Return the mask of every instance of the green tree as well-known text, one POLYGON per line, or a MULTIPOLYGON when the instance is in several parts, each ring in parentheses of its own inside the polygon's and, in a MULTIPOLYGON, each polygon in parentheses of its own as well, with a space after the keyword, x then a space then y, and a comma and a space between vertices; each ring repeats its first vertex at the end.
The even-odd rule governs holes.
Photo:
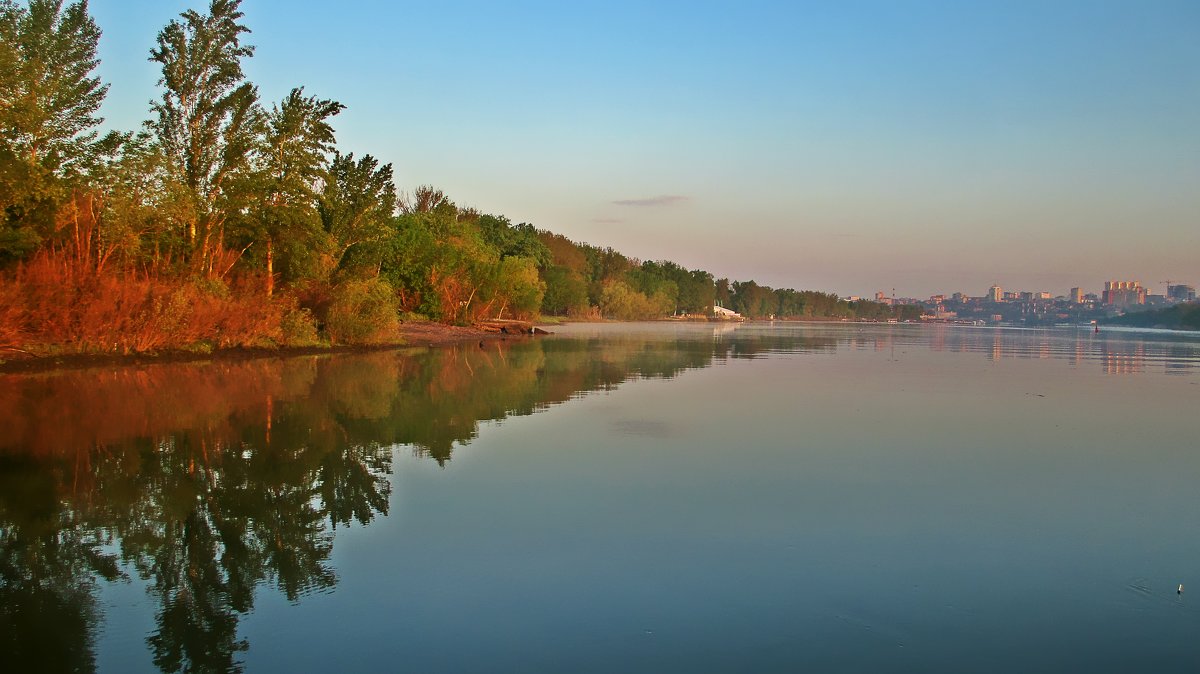
POLYGON ((541 240, 536 229, 531 225, 524 223, 513 225, 506 216, 482 215, 478 220, 477 225, 484 241, 496 248, 502 258, 513 256, 531 258, 539 268, 546 268, 552 261, 551 252, 541 240))
POLYGON ((147 133, 140 133, 123 143, 111 161, 106 163, 101 180, 104 194, 102 230, 97 233, 96 270, 103 271, 113 257, 125 265, 157 270, 169 264, 171 252, 180 249, 183 243, 181 233, 175 224, 185 219, 189 210, 186 197, 179 184, 169 179, 165 158, 160 148, 147 133))
POLYGON ((543 313, 554 315, 581 315, 587 313, 588 305, 587 284, 579 274, 574 271, 563 266, 553 265, 541 272, 546 286, 541 309, 543 313))
POLYGON ((9 150, 23 160, 57 173, 79 172, 85 169, 87 160, 94 157, 98 134, 94 128, 104 120, 96 115, 109 88, 91 73, 99 63, 96 54, 100 31, 88 13, 87 0, 81 0, 64 7, 62 0, 32 0, 26 10, 4 0, 0 5, 0 75, 0 131, 9 150))
POLYGON ((397 197, 391 164, 380 165, 377 159, 367 154, 355 162, 354 154, 344 155, 335 152, 328 169, 328 175, 318 202, 318 209, 323 227, 329 238, 331 246, 330 254, 332 267, 337 270, 347 263, 348 255, 354 247, 362 248, 372 245, 375 249, 369 261, 360 256, 357 262, 370 264, 378 269, 381 251, 378 244, 394 231, 393 219, 397 197))
POLYGON ((497 286, 495 294, 500 304, 497 315, 502 318, 506 312, 519 317, 527 317, 536 313, 541 307, 546 289, 546 284, 540 279, 535 259, 527 257, 510 256, 500 259, 497 275, 497 286))
POLYGON ((606 286, 615 281, 624 279, 627 272, 634 268, 635 263, 619 252, 611 248, 600 248, 584 244, 581 248, 588 262, 589 301, 594 305, 602 306, 601 299, 606 286))
POLYGON ((288 277, 295 278, 301 275, 299 268, 307 262, 311 266, 311 253, 328 247, 322 238, 325 233, 318 208, 316 186, 329 181, 326 169, 328 157, 333 151, 335 133, 328 120, 345 108, 339 102, 303 96, 303 88, 295 88, 280 104, 273 106, 267 117, 265 140, 261 148, 261 168, 265 188, 260 197, 257 238, 265 243, 263 257, 267 274, 266 291, 268 296, 273 293, 275 270, 275 242, 279 241, 285 246, 288 277))
POLYGON ((69 182, 92 171, 106 149, 116 144, 120 136, 114 133, 99 139, 96 128, 103 120, 96 114, 109 88, 91 74, 99 63, 96 56, 100 31, 88 13, 86 0, 63 6, 62 0, 32 0, 26 9, 9 0, 0 0, 0 260, 22 257, 36 248, 40 240, 53 228, 55 208, 69 182))
POLYGON ((183 186, 192 210, 183 226, 194 269, 207 273, 225 273, 215 259, 223 253, 225 224, 230 213, 238 210, 246 194, 237 190, 239 176, 250 169, 250 158, 261 133, 263 118, 256 87, 245 81, 240 61, 253 55, 254 47, 241 43, 241 34, 251 32, 241 23, 240 0, 212 0, 207 16, 188 9, 159 32, 156 47, 151 50, 151 60, 161 65, 162 99, 151 104, 154 117, 149 124, 165 154, 173 179, 183 186))

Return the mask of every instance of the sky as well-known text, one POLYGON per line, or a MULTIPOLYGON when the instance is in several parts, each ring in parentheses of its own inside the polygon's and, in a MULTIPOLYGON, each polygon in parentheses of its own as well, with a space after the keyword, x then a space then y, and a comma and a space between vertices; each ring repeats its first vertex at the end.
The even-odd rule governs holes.
MULTIPOLYGON (((1200 285, 1200 2, 1159 0, 732 2, 373 2, 244 0, 242 7, 256 53, 244 67, 268 105, 296 87, 347 106, 335 120, 340 150, 392 162, 400 190, 432 183, 456 202, 642 259, 666 259, 719 276, 784 287, 869 296, 878 290, 912 298, 959 291, 977 297, 993 284, 1017 291, 1099 291, 1105 279, 1138 280, 1159 294, 1165 280, 1200 285)), ((111 85, 103 111, 109 127, 129 131, 148 118, 159 72, 147 58, 160 29, 186 9, 208 10, 203 2, 90 0, 91 12, 102 30, 99 75, 111 85)))

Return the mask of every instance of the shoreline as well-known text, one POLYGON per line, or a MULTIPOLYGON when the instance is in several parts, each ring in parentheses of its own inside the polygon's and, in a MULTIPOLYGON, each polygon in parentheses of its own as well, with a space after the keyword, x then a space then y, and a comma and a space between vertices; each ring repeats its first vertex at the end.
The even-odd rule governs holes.
POLYGON ((484 330, 477 327, 454 326, 431 322, 402 323, 397 341, 383 344, 276 347, 249 348, 243 347, 216 349, 210 352, 176 351, 147 352, 128 354, 94 353, 78 353, 43 355, 14 350, 0 350, 0 374, 24 374, 114 366, 118 367, 173 363, 212 361, 237 361, 264 358, 368 352, 449 346, 474 341, 499 341, 522 336, 484 330))

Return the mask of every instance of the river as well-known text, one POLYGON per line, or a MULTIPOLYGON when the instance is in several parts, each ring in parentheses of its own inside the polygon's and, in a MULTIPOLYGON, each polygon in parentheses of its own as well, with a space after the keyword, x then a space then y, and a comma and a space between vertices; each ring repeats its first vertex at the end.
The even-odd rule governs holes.
POLYGON ((1200 337, 1180 334, 857 324, 657 324, 565 325, 549 337, 358 354, 154 364, 0 376, 0 671, 51 671, 792 672, 796 671, 1053 672, 1196 671, 1200 666, 1200 433, 1200 337))

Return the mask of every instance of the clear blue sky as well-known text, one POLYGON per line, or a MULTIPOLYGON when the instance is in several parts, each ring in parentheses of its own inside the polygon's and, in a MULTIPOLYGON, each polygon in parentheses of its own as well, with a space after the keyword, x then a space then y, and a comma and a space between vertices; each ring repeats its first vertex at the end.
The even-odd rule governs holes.
MULTIPOLYGON (((646 259, 666 258, 724 276, 772 285, 866 295, 878 289, 914 296, 960 291, 979 296, 991 285, 1064 294, 1072 285, 1095 291, 1108 278, 1137 279, 1162 293, 1161 280, 1200 281, 1200 2, 1144 0, 789 2, 330 2, 243 0, 256 54, 245 67, 269 104, 295 85, 348 106, 335 123, 343 151, 369 152, 394 165, 401 189, 430 182, 458 202, 646 259)), ((158 73, 147 58, 159 30, 188 6, 205 12, 201 2, 92 0, 90 9, 103 31, 101 76, 112 85, 104 111, 114 128, 132 129, 147 117, 158 73)))

